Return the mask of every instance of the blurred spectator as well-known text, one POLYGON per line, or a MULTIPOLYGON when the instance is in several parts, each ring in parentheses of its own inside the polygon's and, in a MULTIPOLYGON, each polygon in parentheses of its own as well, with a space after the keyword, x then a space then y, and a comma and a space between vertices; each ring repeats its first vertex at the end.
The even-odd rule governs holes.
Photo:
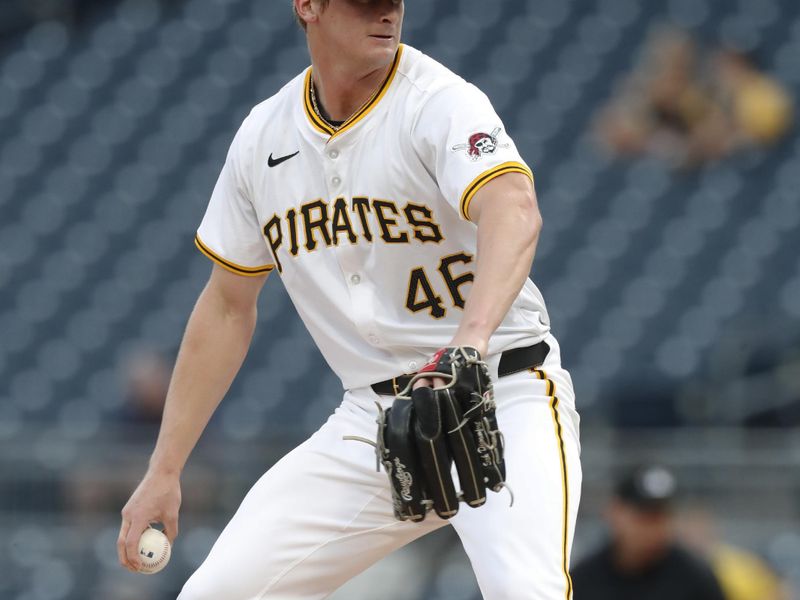
POLYGON ((765 145, 776 141, 788 131, 792 118, 792 104, 788 93, 775 81, 760 72, 742 56, 727 50, 704 53, 687 33, 674 29, 663 29, 651 36, 637 65, 621 86, 619 93, 599 114, 597 129, 600 140, 611 152, 624 156, 652 155, 662 158, 676 167, 691 167, 722 158, 737 149, 751 145, 765 145))
POLYGON ((721 50, 712 57, 715 91, 719 101, 733 125, 732 131, 734 145, 758 144, 765 145, 775 142, 785 134, 791 125, 792 117, 792 103, 789 94, 778 82, 761 73, 746 57, 732 50, 721 50))
POLYGON ((791 597, 784 584, 770 566, 753 553, 721 541, 712 515, 706 510, 694 508, 682 513, 678 520, 678 529, 681 540, 709 561, 723 589, 726 600, 786 600, 791 597))
MULTIPOLYGON (((118 511, 142 475, 142 462, 150 451, 157 437, 170 380, 172 366, 161 354, 149 349, 140 349, 122 363, 124 404, 116 416, 118 426, 109 430, 122 451, 112 456, 101 456, 94 460, 85 460, 70 470, 66 482, 66 504, 73 522, 85 522, 90 525, 97 515, 118 511)), ((214 470, 200 465, 192 465, 190 474, 184 478, 184 497, 189 511, 212 511, 225 491, 224 484, 214 470)))
POLYGON ((125 390, 124 388, 125 403, 119 414, 119 420, 130 427, 133 436, 148 436, 148 441, 154 440, 160 424, 170 380, 171 367, 161 355, 153 351, 143 350, 133 355, 123 366, 125 390))
POLYGON ((632 471, 617 483, 614 495, 604 515, 610 528, 610 539, 603 547, 576 565, 572 572, 575 596, 581 600, 720 600, 725 597, 710 567, 676 543, 672 515, 672 510, 676 489, 675 478, 671 472, 660 466, 645 466, 632 471))
POLYGON ((67 484, 68 506, 75 517, 91 521, 94 515, 117 509, 123 503, 131 486, 141 475, 141 453, 145 453, 144 444, 149 448, 157 437, 170 379, 171 367, 161 355, 154 351, 144 349, 132 354, 121 366, 124 388, 120 391, 124 397, 124 403, 115 416, 119 427, 112 430, 116 441, 130 443, 123 459, 112 460, 107 464, 82 464, 71 472, 67 484))
MULTIPOLYGON (((71 468, 65 480, 65 503, 72 522, 92 527, 98 515, 116 514, 142 476, 142 465, 151 451, 157 437, 171 376, 172 364, 156 351, 144 348, 133 353, 121 363, 124 403, 115 416, 117 422, 108 431, 113 438, 119 451, 110 456, 98 456, 96 460, 85 460, 71 468)), ((210 466, 201 463, 189 465, 182 479, 184 507, 189 513, 202 514, 220 510, 217 503, 227 501, 227 494, 241 495, 239 487, 229 489, 225 477, 210 466)), ((112 596, 101 593, 98 597, 106 599, 127 598, 128 590, 121 588, 112 596)), ((178 596, 175 590, 165 595, 159 593, 150 597, 155 600, 178 596)), ((186 578, 180 581, 181 587, 186 578)))

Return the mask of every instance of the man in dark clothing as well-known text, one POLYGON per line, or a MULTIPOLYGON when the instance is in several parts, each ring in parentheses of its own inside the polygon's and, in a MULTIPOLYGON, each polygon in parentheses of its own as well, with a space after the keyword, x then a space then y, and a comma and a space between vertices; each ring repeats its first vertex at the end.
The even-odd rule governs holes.
POLYGON ((724 600, 724 595, 710 567, 675 542, 672 523, 672 504, 676 488, 674 476, 663 467, 648 466, 637 469, 619 481, 605 515, 610 529, 610 540, 600 549, 586 558, 573 568, 572 576, 576 600, 724 600))

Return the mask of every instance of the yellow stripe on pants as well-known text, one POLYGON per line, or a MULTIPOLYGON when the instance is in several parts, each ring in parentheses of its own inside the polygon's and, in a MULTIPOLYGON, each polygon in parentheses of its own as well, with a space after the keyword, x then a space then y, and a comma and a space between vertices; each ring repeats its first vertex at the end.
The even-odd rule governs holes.
POLYGON ((568 513, 569 509, 568 476, 565 450, 558 408, 559 400, 555 394, 556 390, 554 382, 548 378, 544 371, 535 368, 533 372, 538 379, 546 381, 547 387, 547 395, 550 399, 550 406, 554 423, 560 458, 562 480, 563 502, 562 554, 562 568, 566 582, 566 600, 571 600, 573 587, 569 571, 568 548, 568 513))

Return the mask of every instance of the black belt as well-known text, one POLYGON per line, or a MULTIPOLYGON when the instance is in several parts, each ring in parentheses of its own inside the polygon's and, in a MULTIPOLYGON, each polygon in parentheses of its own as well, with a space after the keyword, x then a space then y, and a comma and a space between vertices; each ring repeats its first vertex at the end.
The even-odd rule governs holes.
MULTIPOLYGON (((498 369, 498 376, 502 377, 541 366, 546 358, 550 349, 547 343, 543 341, 534 345, 506 351, 502 353, 498 369)), ((377 395, 395 396, 406 387, 413 376, 407 374, 370 385, 377 395)))

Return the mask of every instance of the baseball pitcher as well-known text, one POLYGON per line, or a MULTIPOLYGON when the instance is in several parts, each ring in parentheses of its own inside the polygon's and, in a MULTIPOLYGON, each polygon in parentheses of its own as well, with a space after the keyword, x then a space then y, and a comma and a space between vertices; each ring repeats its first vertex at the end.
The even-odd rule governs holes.
POLYGON ((251 111, 236 134, 196 236, 196 245, 215 265, 189 320, 171 383, 158 440, 145 476, 123 510, 118 549, 121 564, 137 569, 136 542, 150 522, 162 521, 171 540, 177 535, 181 471, 206 424, 238 372, 255 329, 257 297, 269 274, 277 273, 320 351, 343 383, 343 403, 318 431, 277 463, 256 482, 198 570, 185 585, 179 600, 322 599, 386 554, 448 523, 460 536, 485 599, 570 600, 569 558, 580 494, 579 423, 570 376, 563 368, 542 296, 529 275, 542 225, 530 171, 485 94, 418 50, 400 43, 404 11, 403 0, 292 0, 296 17, 306 32, 312 65, 251 111))

